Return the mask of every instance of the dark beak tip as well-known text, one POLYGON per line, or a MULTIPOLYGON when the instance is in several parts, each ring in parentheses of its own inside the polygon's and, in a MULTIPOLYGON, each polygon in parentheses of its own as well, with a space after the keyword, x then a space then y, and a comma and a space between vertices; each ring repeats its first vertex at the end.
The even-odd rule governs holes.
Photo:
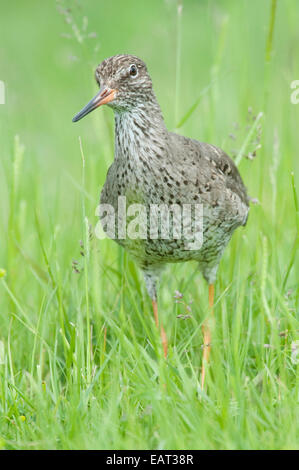
POLYGON ((102 104, 105 104, 105 101, 102 99, 106 97, 107 96, 103 97, 103 91, 104 90, 100 89, 96 96, 94 96, 90 102, 78 113, 73 117, 72 122, 76 122, 80 120, 95 109, 102 104))

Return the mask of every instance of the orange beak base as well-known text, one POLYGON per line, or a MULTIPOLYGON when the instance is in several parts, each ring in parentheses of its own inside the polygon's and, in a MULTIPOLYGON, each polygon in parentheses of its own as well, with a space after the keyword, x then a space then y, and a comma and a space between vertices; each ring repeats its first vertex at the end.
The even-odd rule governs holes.
POLYGON ((117 90, 105 88, 101 88, 98 94, 72 119, 73 123, 78 121, 98 107, 102 105, 106 104, 114 100, 115 96, 117 90))

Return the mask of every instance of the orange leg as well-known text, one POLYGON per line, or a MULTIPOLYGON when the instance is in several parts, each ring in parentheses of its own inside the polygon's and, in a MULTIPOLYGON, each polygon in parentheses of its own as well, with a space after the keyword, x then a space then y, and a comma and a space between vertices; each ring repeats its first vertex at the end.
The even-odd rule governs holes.
MULTIPOLYGON (((161 325, 161 329, 160 333, 161 335, 162 345, 164 353, 164 357, 166 358, 167 357, 168 343, 166 334, 162 324, 161 325)), ((153 312, 154 312, 155 322, 158 329, 159 327, 158 308, 156 300, 152 300, 153 312)))
POLYGON ((201 382, 201 386, 202 390, 204 389, 206 370, 206 365, 208 364, 209 360, 211 345, 211 336, 210 323, 214 313, 213 309, 214 303, 214 285, 210 283, 209 288, 209 300, 210 314, 208 318, 207 318, 202 326, 203 335, 204 339, 203 350, 202 369, 201 382))

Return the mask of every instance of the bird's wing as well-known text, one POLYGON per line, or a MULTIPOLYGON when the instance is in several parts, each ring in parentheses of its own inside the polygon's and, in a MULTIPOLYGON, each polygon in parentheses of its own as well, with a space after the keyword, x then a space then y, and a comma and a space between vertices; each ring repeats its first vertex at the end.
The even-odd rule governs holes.
POLYGON ((196 178, 196 182, 200 189, 211 191, 220 191, 225 189, 229 192, 236 194, 240 199, 241 202, 247 206, 249 205, 249 200, 246 189, 236 166, 232 160, 222 149, 210 144, 200 142, 196 140, 184 137, 177 134, 171 133, 171 146, 173 149, 172 153, 176 161, 183 173, 182 176, 186 176, 193 180, 196 178))
POLYGON ((249 203, 247 192, 237 168, 233 161, 226 155, 224 151, 212 145, 171 133, 169 141, 169 158, 173 158, 173 168, 181 182, 180 189, 183 193, 182 200, 197 201, 203 203, 206 210, 219 220, 231 220, 230 224, 245 225, 247 220, 249 203), (207 210, 210 206, 211 211, 207 210))

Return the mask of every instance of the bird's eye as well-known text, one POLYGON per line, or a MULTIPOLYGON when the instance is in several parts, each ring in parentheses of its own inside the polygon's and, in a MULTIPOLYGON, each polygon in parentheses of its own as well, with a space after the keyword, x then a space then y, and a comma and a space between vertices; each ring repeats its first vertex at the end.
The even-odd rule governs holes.
POLYGON ((129 71, 131 76, 135 77, 136 75, 137 77, 138 71, 138 70, 135 64, 132 64, 130 67, 129 71))

